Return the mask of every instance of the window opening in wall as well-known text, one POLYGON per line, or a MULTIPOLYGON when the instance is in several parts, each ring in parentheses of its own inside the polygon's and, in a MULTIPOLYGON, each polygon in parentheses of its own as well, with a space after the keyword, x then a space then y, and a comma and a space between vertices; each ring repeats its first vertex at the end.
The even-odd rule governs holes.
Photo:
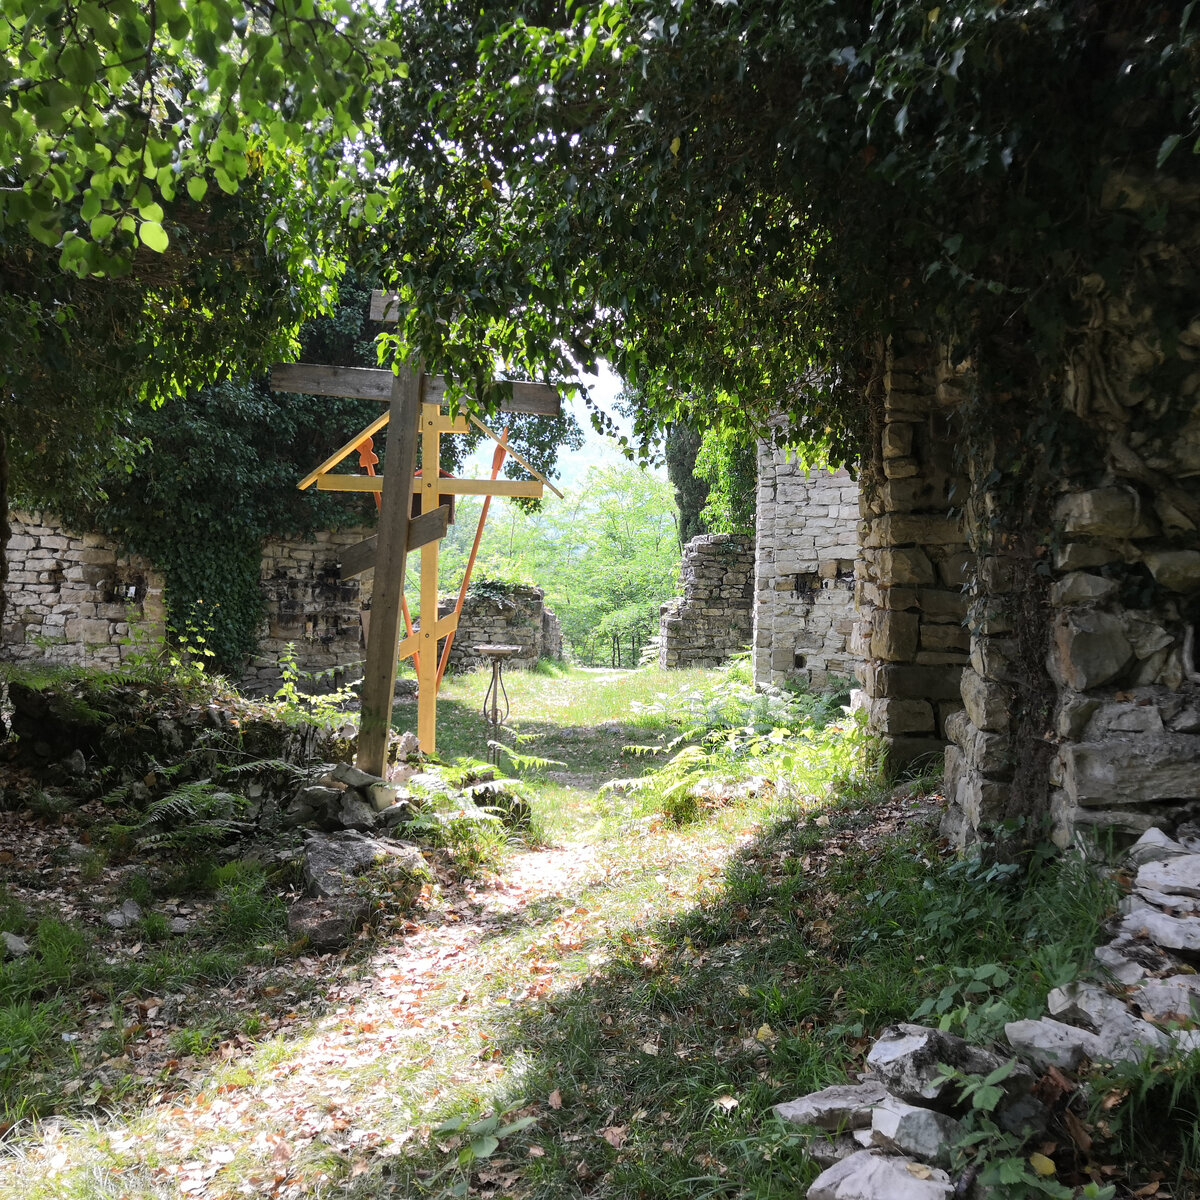
POLYGON ((802 653, 798 651, 794 653, 793 660, 793 668, 798 670, 806 667, 806 656, 802 653))

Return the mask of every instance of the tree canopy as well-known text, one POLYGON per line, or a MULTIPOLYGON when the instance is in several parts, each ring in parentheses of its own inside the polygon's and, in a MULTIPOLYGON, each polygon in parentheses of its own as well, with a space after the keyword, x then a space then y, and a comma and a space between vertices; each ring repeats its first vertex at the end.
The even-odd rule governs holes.
MULTIPOLYGON (((398 337, 444 369, 484 373, 495 354, 544 372, 603 355, 652 401, 643 426, 679 414, 686 393, 724 397, 704 417, 761 427, 773 409, 788 409, 797 438, 826 446, 832 462, 853 459, 860 444, 870 342, 898 327, 934 329, 942 339, 1007 347, 1008 358, 1057 365, 1078 321, 1078 281, 1094 271, 1118 288, 1138 269, 1131 232, 1170 225, 1162 204, 1122 204, 1137 177, 1169 172, 1194 185, 1200 124, 1200 41, 1192 5, 970 0, 937 6, 908 0, 748 0, 744 3, 606 0, 569 7, 437 1, 396 10, 393 33, 414 66, 409 85, 384 97, 379 130, 396 163, 387 242, 395 283, 406 304, 398 337)), ((1173 337, 1197 309, 1195 279, 1162 283, 1162 336, 1173 337)), ((998 374, 1012 366, 993 352, 998 374)))

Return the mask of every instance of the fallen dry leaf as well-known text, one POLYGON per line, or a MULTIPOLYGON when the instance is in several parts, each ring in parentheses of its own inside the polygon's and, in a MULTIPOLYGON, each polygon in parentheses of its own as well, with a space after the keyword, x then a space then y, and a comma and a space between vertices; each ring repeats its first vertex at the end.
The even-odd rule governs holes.
POLYGON ((607 1142, 616 1149, 620 1149, 624 1144, 627 1139, 627 1126, 610 1126, 600 1130, 600 1136, 607 1142))
POLYGON ((563 1103, 560 1090, 556 1088, 548 1097, 548 1103, 551 1108, 555 1110, 561 1110, 563 1103))
POLYGON ((907 1162, 905 1165, 907 1171, 916 1178, 924 1180, 930 1178, 932 1174, 932 1169, 928 1166, 924 1164, 912 1162, 907 1162))

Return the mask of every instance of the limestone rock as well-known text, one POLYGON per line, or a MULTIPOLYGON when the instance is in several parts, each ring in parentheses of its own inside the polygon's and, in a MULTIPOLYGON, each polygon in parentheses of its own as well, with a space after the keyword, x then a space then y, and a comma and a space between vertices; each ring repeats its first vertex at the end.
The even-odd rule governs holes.
POLYGON ((1136 876, 1135 885, 1139 891, 1154 891, 1171 895, 1200 898, 1200 855, 1188 854, 1164 860, 1151 861, 1141 866, 1136 876))
POLYGON ((1192 550, 1170 550, 1147 553, 1144 557, 1146 564, 1158 584, 1172 591, 1188 594, 1200 590, 1200 551, 1192 550))
POLYGON ((30 952, 30 944, 11 932, 5 931, 0 934, 0 942, 3 946, 4 958, 17 958, 22 957, 30 952))
POLYGON ((355 791, 347 791, 341 798, 338 814, 338 823, 345 829, 366 832, 372 831, 376 825, 376 811, 373 805, 364 800, 355 791))
POLYGON ((881 1083, 871 1080, 855 1085, 835 1085, 792 1101, 776 1105, 774 1110, 779 1118, 792 1124, 809 1125, 828 1130, 854 1129, 865 1128, 871 1125, 873 1107, 885 1099, 887 1092, 881 1083))
POLYGON ((1064 532, 1089 536, 1123 538, 1133 536, 1141 521, 1141 507, 1139 497, 1132 488, 1112 486, 1075 493, 1062 497, 1056 505, 1053 514, 1055 522, 1064 532))
MULTIPOLYGON (((1146 938, 1133 933, 1124 932, 1107 946, 1098 948, 1094 953, 1097 960, 1103 964, 1120 959, 1120 963, 1132 963, 1142 972, 1132 980, 1119 980, 1124 983, 1134 982, 1148 974, 1162 974, 1178 970, 1179 965, 1176 959, 1161 947, 1146 938)), ((1131 926, 1136 929, 1136 922, 1130 922, 1131 926)))
POLYGON ((348 881, 367 872, 371 867, 391 859, 398 860, 400 866, 415 872, 425 872, 424 861, 415 847, 372 839, 351 830, 328 834, 314 834, 304 843, 302 876, 307 890, 313 897, 328 898, 345 894, 348 881))
POLYGON ((1101 1062, 1116 1063, 1141 1061, 1149 1051, 1167 1051, 1170 1047, 1170 1038, 1150 1023, 1127 1013, 1121 1017, 1105 1024, 1097 1034, 1098 1044, 1093 1058, 1101 1062))
POLYGON ((323 811, 329 804, 339 804, 343 793, 341 789, 317 785, 302 787, 296 794, 292 801, 292 806, 306 806, 315 811, 323 811))
POLYGON ((1146 831, 1126 853, 1126 857, 1134 865, 1140 867, 1146 863, 1168 859, 1187 854, 1188 850, 1157 827, 1152 827, 1146 831))
POLYGON ((1065 1022, 1085 1024, 1096 1031, 1108 1022, 1119 1019, 1127 1013, 1126 1005, 1122 1000, 1094 984, 1081 981, 1076 981, 1061 988, 1052 989, 1047 998, 1047 1007, 1052 1017, 1065 1022))
POLYGON ((364 898, 346 895, 303 897, 291 906, 288 918, 289 933, 293 940, 305 937, 314 950, 324 953, 335 951, 347 945, 369 913, 369 902, 364 898))
POLYGON ((1084 805, 1150 803, 1162 800, 1200 799, 1200 740, 1189 734, 1163 733, 1143 736, 1111 736, 1102 741, 1065 745, 1060 750, 1062 785, 1075 803, 1084 805))
POLYGON ((122 929, 130 927, 140 921, 143 915, 141 907, 133 899, 126 899, 120 907, 105 914, 103 918, 104 922, 114 929, 122 929))
POLYGON ((334 765, 331 773, 334 779, 344 783, 349 787, 367 789, 371 784, 383 782, 380 778, 363 771, 347 763, 340 762, 334 765))
POLYGON ((1102 576, 1082 571, 1075 571, 1066 575, 1051 587, 1050 602, 1054 607, 1061 607, 1098 602, 1106 599, 1117 590, 1117 583, 1102 576))
MULTIPOLYGON (((864 1148, 856 1137, 850 1134, 821 1134, 813 1138, 805 1148, 809 1156, 821 1167, 830 1167, 864 1148)), ((865 1130, 859 1130, 858 1134, 869 1133, 865 1130)))
POLYGON ((893 1156, 883 1157, 865 1149, 845 1158, 819 1175, 808 1190, 808 1200, 949 1200, 954 1191, 950 1177, 943 1171, 933 1168, 927 1178, 920 1178, 926 1171, 912 1160, 893 1156), (916 1174, 909 1170, 910 1166, 918 1169, 916 1174))
POLYGON ((1175 975, 1159 980, 1148 980, 1131 993, 1129 999, 1141 1012, 1144 1018, 1158 1022, 1195 1022, 1200 1011, 1200 975, 1175 975))
MULTIPOLYGON (((910 1103, 935 1102, 953 1104, 956 1098, 956 1085, 940 1079, 940 1064, 945 1064, 969 1074, 988 1074, 1009 1060, 972 1045, 954 1035, 919 1025, 905 1023, 886 1028, 867 1055, 867 1066, 893 1095, 910 1103)), ((1004 1090, 1011 1100, 1031 1090, 1033 1077, 1028 1069, 1018 1066, 1003 1083, 1004 1090)))
POLYGON ((1079 691, 1088 691, 1117 678, 1133 657, 1133 648, 1128 640, 1122 619, 1108 613, 1091 610, 1071 609, 1060 613, 1052 626, 1052 647, 1047 665, 1052 678, 1060 685, 1079 691))
MULTIPOLYGON (((389 747, 389 755, 400 761, 418 753, 419 749, 419 742, 417 736, 409 730, 395 736, 389 747)), ((410 692, 414 691, 413 682, 407 679, 405 691, 410 692)), ((402 694, 399 685, 401 680, 397 679, 397 694, 402 694)), ((389 773, 389 778, 394 778, 393 774, 389 773)))
POLYGON ((1112 946, 1108 945, 1095 948, 1094 956, 1104 970, 1118 982, 1128 986, 1133 984, 1146 977, 1147 969, 1135 960, 1125 956, 1112 946))
POLYGON ((884 1149, 906 1154, 926 1162, 948 1165, 950 1147, 960 1134, 961 1126, 954 1118, 927 1108, 906 1104, 888 1096, 872 1113, 872 1132, 874 1144, 884 1149))
POLYGON ((1011 692, 1007 687, 985 679, 972 669, 964 669, 961 680, 961 694, 969 720, 976 729, 994 732, 1004 732, 1008 730, 1010 718, 1011 692))
POLYGON ((1122 932, 1134 937, 1145 934, 1158 946, 1167 950, 1177 950, 1192 954, 1200 953, 1200 917, 1190 916, 1174 917, 1156 910, 1149 910, 1125 916, 1121 925, 1122 932))
POLYGON ((1035 1020, 1023 1020, 1005 1023, 1005 1035, 1016 1053, 1031 1062, 1040 1070, 1055 1067, 1072 1070, 1086 1057, 1094 1059, 1100 1048, 1098 1036, 1085 1030, 1048 1018, 1035 1020))

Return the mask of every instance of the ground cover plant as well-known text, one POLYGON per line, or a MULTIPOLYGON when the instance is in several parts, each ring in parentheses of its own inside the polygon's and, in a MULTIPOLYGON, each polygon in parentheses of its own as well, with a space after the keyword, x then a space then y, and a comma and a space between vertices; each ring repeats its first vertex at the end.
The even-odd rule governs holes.
MULTIPOLYGON (((514 716, 524 727, 533 762, 524 782, 545 837, 535 848, 502 844, 485 872, 444 880, 439 896, 345 958, 293 959, 259 971, 249 989, 232 976, 208 993, 218 1007, 158 1034, 187 1069, 156 1074, 151 1088, 107 1091, 101 1105, 67 1097, 56 1115, 10 1128, 0 1163, 0 1195, 26 1198, 303 1196, 392 1197, 793 1197, 817 1173, 799 1136, 773 1119, 770 1106, 854 1072, 881 1025, 913 1016, 983 1040, 998 1034, 1005 1020, 1040 1013, 1046 992, 1089 961, 1099 922, 1115 903, 1114 883, 1038 852, 1013 865, 953 858, 938 839, 936 780, 884 786, 872 772, 869 742, 833 701, 775 696, 776 716, 795 726, 774 741, 748 705, 725 703, 741 689, 734 673, 692 673, 672 690, 657 673, 563 672, 515 677, 514 716), (657 770, 710 738, 721 768, 700 773, 736 786, 680 821, 653 786, 597 796, 597 781, 657 770), (625 755, 628 734, 660 752, 625 755), (221 1013, 241 1018, 233 1035, 221 1013)), ((1194 1066, 1181 1062, 1102 1082, 1092 1112, 1077 1094, 1067 1098, 1073 1122, 1040 1147, 1064 1196, 1092 1181, 1094 1194, 1189 1196, 1186 1138, 1149 1139, 1174 1091, 1177 1112, 1194 1105, 1194 1066)), ((242 904, 260 876, 240 865, 215 880, 217 947, 242 936, 261 953, 271 906, 242 904)), ((162 1021, 133 1007, 96 1010, 118 1060, 149 1040, 127 1020, 162 1021)), ((999 1138, 983 1147, 1008 1159, 1014 1178, 1029 1177, 1029 1163, 999 1138)), ((458 700, 464 728, 479 678, 449 685, 458 700)), ((998 1195, 1037 1194, 1021 1182, 998 1195)), ((981 1148, 962 1146, 961 1163, 981 1148)))

